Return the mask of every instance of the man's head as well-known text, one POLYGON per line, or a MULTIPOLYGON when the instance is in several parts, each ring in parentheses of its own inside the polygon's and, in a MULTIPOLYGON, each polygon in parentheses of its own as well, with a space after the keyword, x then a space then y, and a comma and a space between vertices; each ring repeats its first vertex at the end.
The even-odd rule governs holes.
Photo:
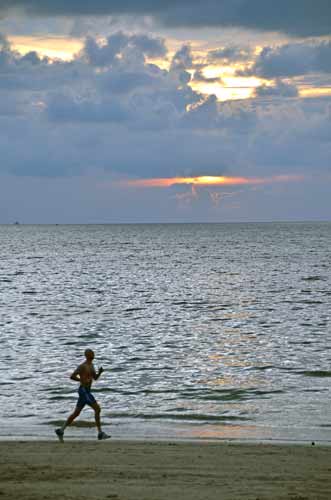
POLYGON ((93 361, 94 357, 94 353, 93 350, 89 349, 86 349, 84 355, 85 353, 85 356, 88 362, 89 361, 93 361))

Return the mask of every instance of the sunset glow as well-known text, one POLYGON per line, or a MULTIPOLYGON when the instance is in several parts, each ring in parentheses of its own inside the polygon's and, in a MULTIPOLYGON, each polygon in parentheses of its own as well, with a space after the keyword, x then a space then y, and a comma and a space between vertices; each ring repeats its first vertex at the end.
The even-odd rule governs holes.
POLYGON ((18 51, 19 53, 23 55, 31 51, 36 51, 39 55, 66 61, 72 60, 77 53, 83 48, 83 41, 77 38, 69 37, 50 37, 22 36, 13 36, 8 38, 14 50, 18 51))
POLYGON ((200 2, 174 1, 132 2, 72 0, 0 0, 0 118, 1 122, 0 213, 3 222, 110 222, 153 221, 210 222, 270 220, 329 220, 331 216, 330 196, 331 104, 331 2, 300 0, 300 9, 287 2, 272 2, 272 7, 259 0, 211 0, 200 2))
POLYGON ((157 187, 170 187, 176 185, 214 186, 258 185, 285 182, 301 181, 305 177, 297 175, 278 175, 280 176, 264 177, 254 177, 250 178, 246 177, 216 176, 207 176, 185 177, 161 178, 140 179, 123 181, 119 184, 131 187, 140 187, 144 188, 157 187))
POLYGON ((330 87, 326 87, 316 88, 315 87, 309 88, 299 88, 299 91, 300 97, 306 98, 310 98, 327 96, 331 96, 331 85, 330 87))
POLYGON ((243 77, 236 76, 236 71, 245 67, 234 63, 233 66, 210 65, 205 68, 203 73, 206 78, 214 79, 219 77, 219 81, 207 81, 203 82, 191 80, 190 86, 195 90, 208 95, 214 94, 219 101, 223 101, 241 99, 248 99, 252 97, 255 88, 263 84, 264 80, 255 76, 243 77))
MULTIPOLYGON (((231 100, 251 99, 254 95, 254 89, 262 85, 271 85, 270 81, 254 76, 241 77, 236 75, 236 71, 245 69, 245 65, 236 62, 231 64, 210 64, 204 66, 203 74, 207 81, 194 81, 194 69, 186 69, 191 75, 192 80, 188 84, 193 90, 206 95, 215 95, 220 102, 231 100), (219 81, 212 80, 219 78, 219 81), (210 83, 207 79, 211 79, 210 83)), ((16 35, 7 37, 13 49, 23 56, 32 51, 36 52, 41 56, 47 57, 53 60, 72 61, 80 52, 83 48, 84 44, 84 39, 70 36, 28 36, 16 35)), ((160 68, 168 71, 171 65, 171 60, 175 53, 180 47, 180 42, 170 38, 167 42, 168 53, 166 57, 147 57, 145 62, 155 64, 160 68)), ((314 86, 308 87, 299 87, 299 91, 300 97, 305 98, 325 96, 331 96, 331 88, 314 86)), ((191 39, 190 44, 194 58, 198 61, 200 56, 202 62, 205 58, 206 54, 195 41, 191 39), (195 47, 196 43, 199 47, 195 47)), ((256 46, 255 53, 258 54, 262 49, 256 46)))

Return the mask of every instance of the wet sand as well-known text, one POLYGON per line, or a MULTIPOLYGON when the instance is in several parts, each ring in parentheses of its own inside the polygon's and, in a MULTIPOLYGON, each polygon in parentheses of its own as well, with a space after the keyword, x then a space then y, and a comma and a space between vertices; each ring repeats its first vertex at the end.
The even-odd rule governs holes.
POLYGON ((326 446, 217 443, 150 442, 110 441, 101 442, 64 442, 0 442, 0 500, 78 499, 159 500, 260 499, 314 500, 331 498, 331 447, 326 446))

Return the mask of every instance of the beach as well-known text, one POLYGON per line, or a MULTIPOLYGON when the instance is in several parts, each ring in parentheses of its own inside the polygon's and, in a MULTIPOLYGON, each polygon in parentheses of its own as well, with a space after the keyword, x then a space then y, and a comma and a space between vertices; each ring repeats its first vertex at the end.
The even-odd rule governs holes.
POLYGON ((57 442, 24 441, 0 442, 0 498, 6 500, 17 499, 24 500, 69 499, 167 500, 252 499, 256 500, 277 499, 304 500, 329 499, 331 490, 331 447, 318 445, 245 443, 231 442, 131 441, 112 440, 104 442, 90 442, 68 441, 62 444, 57 442))

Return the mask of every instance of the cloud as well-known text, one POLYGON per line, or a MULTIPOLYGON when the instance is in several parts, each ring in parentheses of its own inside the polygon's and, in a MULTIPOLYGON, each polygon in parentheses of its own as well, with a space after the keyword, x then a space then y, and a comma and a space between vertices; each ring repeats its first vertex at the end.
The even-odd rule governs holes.
POLYGON ((99 101, 88 99, 76 99, 71 96, 63 94, 51 95, 47 102, 47 114, 49 119, 56 122, 75 122, 79 123, 90 122, 114 122, 119 124, 130 119, 130 112, 118 101, 110 98, 99 101))
POLYGON ((305 42, 285 44, 278 47, 264 47, 251 68, 245 71, 239 71, 238 74, 248 74, 257 75, 264 78, 271 78, 293 77, 317 72, 324 73, 331 73, 331 40, 323 41, 305 42))
POLYGON ((0 33, 0 51, 3 53, 9 50, 10 49, 10 45, 6 37, 0 33))
POLYGON ((189 191, 179 192, 175 193, 174 197, 178 204, 182 207, 190 207, 194 201, 198 199, 198 194, 196 189, 194 185, 192 185, 189 191))
POLYGON ((249 47, 242 47, 234 45, 229 45, 224 47, 217 49, 209 51, 208 56, 208 60, 215 62, 222 61, 231 62, 244 61, 250 59, 253 55, 253 50, 249 47))
POLYGON ((173 57, 172 64, 172 69, 178 69, 182 70, 191 67, 193 64, 193 55, 192 57, 191 49, 189 45, 183 45, 175 54, 173 57))
POLYGON ((59 178, 99 171, 125 179, 209 176, 252 177, 264 178, 292 173, 296 175, 323 175, 328 171, 331 154, 330 128, 331 99, 286 99, 295 94, 291 81, 275 80, 273 87, 257 89, 257 99, 219 103, 214 95, 208 96, 191 89, 188 69, 195 69, 191 48, 185 45, 175 53, 168 69, 160 69, 145 58, 147 38, 142 44, 136 42, 135 35, 120 33, 106 39, 107 54, 102 54, 101 64, 97 63, 100 54, 87 57, 87 47, 93 43, 99 51, 99 42, 89 38, 82 53, 71 62, 53 61, 33 53, 23 56, 12 50, 4 37, 0 50, 0 143, 1 157, 0 174, 5 175, 59 178), (265 97, 277 95, 277 102, 265 97), (117 48, 110 54, 113 44, 117 48))
POLYGON ((174 55, 172 59, 170 69, 170 73, 180 82, 185 85, 190 82, 191 78, 190 73, 186 70, 192 68, 193 64, 193 57, 191 51, 190 45, 183 45, 174 55))
POLYGON ((159 84, 161 79, 160 72, 157 71, 156 73, 145 71, 127 71, 123 70, 122 72, 110 72, 101 76, 100 80, 105 89, 106 90, 115 94, 126 94, 140 87, 146 88, 156 86, 159 84))
POLYGON ((14 117, 16 114, 16 117, 20 115, 24 115, 24 110, 27 106, 24 100, 12 93, 5 90, 0 89, 0 116, 14 117))
POLYGON ((285 82, 281 80, 277 80, 273 85, 262 85, 256 88, 254 92, 255 97, 298 97, 298 90, 296 86, 290 83, 285 82))
POLYGON ((84 47, 81 58, 76 61, 77 69, 85 66, 86 74, 84 79, 81 72, 77 81, 73 77, 73 82, 78 88, 63 86, 62 91, 51 92, 44 98, 45 112, 49 120, 60 122, 113 122, 124 125, 127 129, 134 129, 145 130, 149 129, 158 130, 172 126, 180 121, 181 116, 186 114, 186 107, 201 100, 201 94, 194 92, 188 84, 191 75, 186 71, 186 65, 191 63, 189 48, 185 46, 173 56, 169 71, 163 70, 153 64, 147 63, 144 56, 149 39, 145 36, 142 44, 136 44, 137 39, 142 40, 135 35, 130 36, 119 33, 107 38, 106 53, 102 54, 101 61, 98 53, 91 58, 85 56, 92 46, 97 45, 95 40, 88 38, 84 47), (101 72, 94 67, 105 66, 101 72))
POLYGON ((138 49, 139 49, 148 57, 153 58, 162 57, 166 55, 167 51, 164 40, 160 38, 151 37, 144 34, 138 34, 130 36, 130 43, 138 49))
POLYGON ((31 51, 23 55, 12 49, 7 39, 3 35, 0 39, 0 89, 6 89, 13 92, 41 91, 45 90, 48 92, 52 89, 58 88, 64 85, 71 85, 80 81, 86 81, 91 74, 90 69, 79 60, 69 63, 40 56, 37 52, 31 51))
POLYGON ((275 2, 267 0, 210 0, 206 3, 199 0, 151 0, 129 0, 125 2, 117 0, 96 0, 92 2, 88 0, 2 0, 0 8, 0 14, 5 15, 18 9, 32 16, 40 15, 45 16, 110 15, 131 15, 150 16, 164 25, 171 27, 202 27, 211 26, 238 27, 266 31, 279 31, 293 35, 314 36, 330 34, 331 4, 328 0, 279 0, 275 2))
POLYGON ((100 67, 114 64, 122 54, 124 49, 127 51, 136 49, 142 56, 146 56, 151 58, 156 57, 162 57, 166 55, 167 51, 164 40, 143 34, 133 35, 127 35, 122 32, 118 32, 109 36, 104 43, 100 44, 94 39, 90 37, 87 38, 84 48, 84 53, 91 65, 100 67))
POLYGON ((239 195, 241 191, 237 190, 239 191, 232 192, 216 191, 208 191, 212 204, 216 207, 219 207, 220 203, 222 203, 228 199, 228 198, 232 198, 239 195))
POLYGON ((194 71, 193 79, 195 82, 212 83, 222 83, 222 79, 219 77, 206 77, 203 72, 203 71, 199 69, 194 71))

